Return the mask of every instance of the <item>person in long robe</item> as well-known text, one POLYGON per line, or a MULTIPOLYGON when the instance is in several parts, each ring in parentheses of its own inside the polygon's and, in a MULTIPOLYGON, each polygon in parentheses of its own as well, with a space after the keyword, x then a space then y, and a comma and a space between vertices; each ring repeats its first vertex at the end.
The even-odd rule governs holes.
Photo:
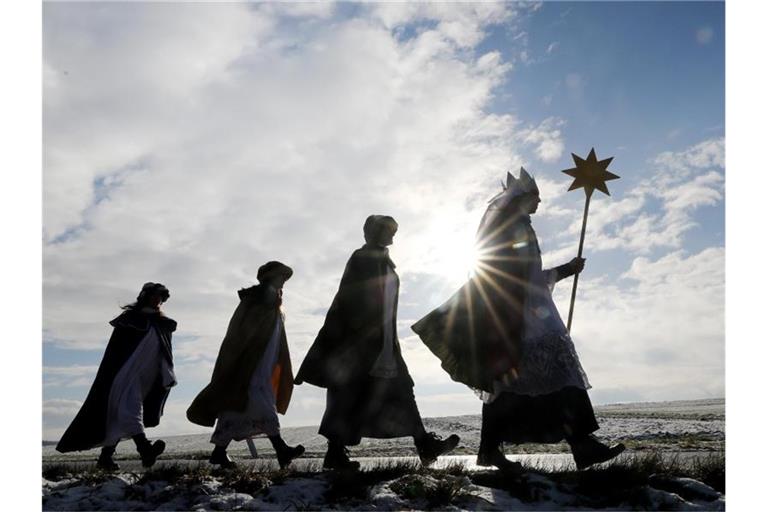
POLYGON ((173 363, 171 338, 177 324, 161 312, 160 307, 171 296, 166 287, 159 283, 144 283, 135 303, 125 306, 123 312, 109 323, 114 329, 92 385, 84 403, 55 448, 60 452, 84 451, 101 445, 102 449, 97 464, 99 468, 109 470, 120 469, 113 459, 116 446, 121 439, 132 438, 145 468, 152 466, 165 447, 164 441, 160 440, 150 443, 144 429, 158 425, 171 387, 176 385, 173 363))
POLYGON ((259 268, 256 276, 260 284, 238 291, 240 302, 231 318, 215 364, 211 381, 197 396, 187 410, 187 418, 194 423, 215 428, 210 441, 215 446, 208 462, 232 468, 235 464, 225 451, 232 440, 240 441, 266 435, 274 448, 280 467, 285 467, 304 452, 304 446, 289 447, 281 437, 278 413, 286 414, 293 388, 293 376, 281 305, 283 285, 294 274, 291 268, 277 261, 270 261, 259 268))
POLYGON ((509 173, 503 191, 492 199, 481 221, 477 236, 477 267, 473 277, 445 303, 414 324, 412 328, 439 359, 453 380, 464 383, 476 391, 483 401, 481 439, 477 460, 478 465, 498 467, 507 470, 520 470, 520 465, 505 458, 501 443, 556 443, 566 439, 579 469, 613 458, 625 448, 621 444, 610 447, 597 440, 593 433, 599 429, 587 391, 590 385, 580 362, 573 342, 553 302, 551 292, 556 282, 583 270, 585 260, 579 257, 553 269, 543 269, 537 236, 531 225, 530 215, 536 212, 540 199, 535 180, 522 168, 519 180, 509 173))
POLYGON ((296 384, 305 382, 327 389, 326 409, 318 432, 329 440, 323 466, 330 469, 357 469, 360 463, 349 459, 347 447, 359 444, 362 437, 380 438, 412 437, 423 465, 430 464, 440 455, 455 448, 460 438, 455 434, 443 439, 425 430, 413 393, 414 384, 402 355, 397 335, 396 313, 398 301, 399 279, 387 247, 392 244, 398 225, 390 216, 370 215, 363 226, 365 245, 353 253, 347 264, 337 293, 329 309, 323 326, 305 358, 297 375, 296 384))

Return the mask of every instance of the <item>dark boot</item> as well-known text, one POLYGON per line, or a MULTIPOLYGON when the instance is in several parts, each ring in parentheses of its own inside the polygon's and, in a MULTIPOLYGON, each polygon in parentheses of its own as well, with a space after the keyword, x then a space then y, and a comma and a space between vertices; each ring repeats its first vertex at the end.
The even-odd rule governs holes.
POLYGON ((236 463, 231 459, 229 457, 226 452, 226 446, 222 446, 216 445, 211 454, 209 459, 209 463, 219 465, 221 465, 222 468, 229 469, 236 467, 236 463))
POLYGON ((149 442, 144 434, 138 434, 133 437, 138 453, 139 453, 144 467, 150 467, 155 463, 158 456, 163 453, 166 445, 164 441, 158 440, 152 443, 149 442))
POLYGON ((592 465, 610 460, 624 451, 625 447, 622 443, 612 446, 605 445, 599 441, 592 435, 589 435, 577 438, 570 438, 567 440, 571 448, 575 463, 579 470, 584 469, 592 465))
POLYGON ((435 462, 439 456, 452 450, 458 445, 460 439, 458 435, 452 434, 445 439, 441 439, 438 435, 433 432, 425 433, 417 439, 416 438, 415 443, 422 465, 426 466, 435 462))
POLYGON ((360 466, 359 462, 350 460, 348 450, 342 443, 328 442, 328 449, 324 458, 323 465, 323 469, 344 470, 357 470, 360 466))
POLYGON ((275 436, 270 436, 269 438, 275 450, 278 462, 281 469, 283 469, 289 465, 292 461, 294 459, 302 455, 305 450, 301 444, 294 447, 291 447, 286 444, 280 435, 275 436))
POLYGON ((494 466, 505 472, 516 473, 521 473, 523 468, 519 462, 514 462, 506 458, 499 445, 493 446, 485 446, 481 444, 478 454, 476 464, 479 466, 487 467, 494 466))
POLYGON ((108 471, 115 471, 119 469, 118 463, 117 465, 112 458, 116 448, 116 445, 111 446, 103 446, 100 455, 97 462, 97 468, 108 471))

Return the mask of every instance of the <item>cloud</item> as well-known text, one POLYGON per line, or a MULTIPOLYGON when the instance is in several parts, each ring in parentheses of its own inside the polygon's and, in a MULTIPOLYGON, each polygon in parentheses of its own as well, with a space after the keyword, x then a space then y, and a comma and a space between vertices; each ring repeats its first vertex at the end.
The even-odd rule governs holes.
MULTIPOLYGON (((495 93, 514 78, 512 66, 499 52, 480 52, 478 45, 493 24, 513 24, 527 11, 517 3, 371 3, 350 19, 334 4, 45 4, 44 9, 44 329, 49 347, 103 351, 119 306, 133 300, 144 281, 162 281, 172 290, 165 311, 180 323, 173 340, 179 386, 173 389, 159 434, 203 431, 185 421, 184 410, 206 382, 237 299, 236 290, 253 283, 258 266, 270 259, 282 259, 296 270, 284 293, 292 361, 297 368, 321 324, 349 254, 362 244, 362 222, 369 213, 391 213, 401 225, 391 252, 401 277, 400 332, 404 353, 416 381, 417 399, 424 415, 444 414, 446 402, 468 414, 480 410, 472 392, 450 380, 427 348, 410 333, 409 324, 443 301, 466 279, 466 251, 471 247, 479 218, 507 168, 518 167, 529 150, 541 162, 556 162, 564 150, 561 118, 534 120, 489 112, 495 93)), ((717 347, 717 288, 719 252, 681 253, 682 237, 694 226, 696 209, 723 201, 723 140, 713 139, 682 151, 663 153, 649 163, 658 171, 619 199, 604 203, 590 215, 590 250, 627 249, 634 259, 618 283, 584 279, 576 319, 583 357, 597 390, 605 397, 626 396, 630 386, 638 396, 674 396, 675 385, 717 393, 722 370, 712 353, 717 347), (683 374, 683 345, 693 350, 696 335, 706 349, 691 358, 692 373, 712 368, 711 383, 683 374), (648 247, 672 249, 668 257, 650 258, 648 247), (689 303, 687 311, 670 302, 672 296, 689 303), (603 326, 586 318, 608 319, 603 326), (686 334, 680 325, 696 324, 686 334)), ((543 175, 537 177, 543 200, 540 218, 564 228, 548 242, 557 250, 567 251, 581 211, 572 209, 560 185, 543 175)), ((298 386, 284 425, 317 424, 325 401, 323 391, 311 386, 298 386)), ((87 385, 95 373, 95 366, 62 366, 46 359, 46 392, 87 385)), ((81 403, 54 397, 44 402, 45 435, 63 431, 81 403)), ((570 88, 584 88, 582 77, 570 77, 570 88)))
MULTIPOLYGON (((724 265, 725 251, 723 247, 712 247, 693 254, 678 250, 653 260, 645 257, 636 257, 618 282, 610 282, 602 278, 580 279, 574 319, 573 336, 582 361, 598 396, 609 396, 618 388, 633 389, 640 400, 654 400, 724 396, 724 265)), ((570 286, 557 286, 555 295, 561 311, 565 311, 570 297, 570 286)))
POLYGON ((547 54, 551 54, 555 52, 559 47, 560 43, 556 41, 550 43, 547 48, 546 51, 547 54))
POLYGON ((460 47, 471 47, 483 40, 486 25, 501 23, 516 15, 517 12, 530 8, 524 5, 519 6, 496 3, 484 3, 400 2, 381 2, 368 4, 372 18, 376 19, 383 23, 386 28, 393 30, 416 23, 436 24, 435 28, 447 41, 460 47))
MULTIPOLYGON (((724 138, 706 140, 677 152, 663 152, 651 159, 649 163, 654 171, 650 178, 641 180, 629 188, 621 199, 614 199, 601 203, 600 208, 591 209, 588 226, 590 251, 624 249, 636 254, 646 254, 657 248, 682 248, 685 234, 698 225, 694 214, 702 207, 720 204, 724 196, 724 138)), ((573 241, 581 228, 581 219, 578 210, 572 209, 570 213, 571 222, 568 228, 560 232, 557 238, 563 242, 557 249, 558 254, 572 253, 573 241)))
MULTIPOLYGON (((512 69, 499 52, 470 52, 490 25, 514 19, 524 9, 515 4, 366 4, 356 18, 340 16, 336 9, 278 4, 166 4, 46 4, 44 8, 44 329, 48 345, 69 349, 103 351, 119 306, 133 301, 143 281, 161 281, 172 291, 164 310, 180 324, 173 340, 180 386, 171 393, 179 407, 206 383, 240 288, 254 283, 257 267, 269 259, 282 259, 297 271, 284 292, 293 362, 297 367, 319 328, 349 254, 362 244, 362 223, 369 213, 391 213, 401 225, 392 253, 403 275, 442 268, 444 282, 455 283, 466 277, 464 268, 443 257, 471 247, 477 220, 502 173, 529 147, 549 159, 560 142, 559 127, 486 112, 496 90, 508 79, 512 69), (516 135, 520 131, 537 134, 524 141, 516 135)), ((94 368, 58 367, 54 361, 44 372, 48 387, 86 385, 94 368)), ((297 407, 287 422, 318 416, 319 411, 297 407)))
POLYGON ((44 387, 55 390, 61 388, 86 387, 90 386, 96 374, 98 367, 91 365, 75 365, 71 366, 61 367, 43 366, 44 387))
POLYGON ((564 144, 560 128, 566 123, 561 119, 550 117, 541 122, 538 126, 522 130, 519 134, 520 139, 527 144, 533 145, 536 156, 542 161, 547 163, 556 161, 561 157, 564 150, 564 144))
POLYGON ((44 400, 42 405, 43 421, 43 439, 48 440, 58 440, 71 421, 77 413, 82 405, 82 401, 59 399, 44 400))

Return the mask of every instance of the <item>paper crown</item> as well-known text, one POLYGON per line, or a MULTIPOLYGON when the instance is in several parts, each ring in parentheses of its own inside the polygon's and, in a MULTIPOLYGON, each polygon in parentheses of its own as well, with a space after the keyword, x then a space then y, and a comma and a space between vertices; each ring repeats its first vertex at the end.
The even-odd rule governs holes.
POLYGON ((502 181, 502 192, 493 197, 489 202, 492 203, 502 199, 505 204, 513 198, 529 193, 534 193, 538 194, 539 190, 534 178, 521 166, 519 178, 515 178, 510 171, 507 175, 506 183, 502 181))

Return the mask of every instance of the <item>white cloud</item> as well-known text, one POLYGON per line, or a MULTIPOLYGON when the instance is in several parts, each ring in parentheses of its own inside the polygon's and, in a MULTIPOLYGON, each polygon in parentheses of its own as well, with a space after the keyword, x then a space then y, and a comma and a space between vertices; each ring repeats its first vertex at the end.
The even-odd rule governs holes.
POLYGON ((538 126, 525 129, 520 132, 519 136, 524 143, 535 146, 534 152, 539 159, 547 163, 556 161, 560 158, 564 150, 564 144, 560 128, 566 123, 561 119, 550 117, 541 122, 538 126))
POLYGON ((484 36, 485 27, 489 24, 503 22, 515 16, 518 12, 529 8, 529 6, 489 2, 462 3, 458 2, 378 2, 368 4, 373 18, 379 20, 389 29, 395 30, 405 25, 422 22, 436 22, 436 30, 450 42, 461 47, 471 47, 477 44, 484 36))
MULTIPOLYGON (((506 169, 519 166, 524 147, 545 163, 555 161, 563 152, 562 120, 551 118, 539 123, 485 111, 500 85, 514 76, 499 52, 472 53, 489 25, 518 17, 518 4, 366 4, 364 17, 336 19, 337 8, 267 4, 46 4, 44 24, 44 327, 47 339, 58 347, 103 350, 119 305, 131 301, 145 280, 163 281, 172 291, 165 311, 180 322, 174 341, 179 387, 173 390, 159 435, 197 431, 183 416, 191 397, 205 384, 237 298, 235 290, 254 282, 258 266, 269 259, 282 259, 296 270, 285 291, 289 343, 296 368, 319 328, 349 254, 362 243, 362 222, 369 213, 390 213, 401 224, 392 252, 402 279, 400 314, 403 348, 417 383, 417 399, 425 415, 444 414, 446 399, 469 414, 480 407, 470 391, 450 381, 428 350, 409 333, 408 324, 442 301, 467 277, 459 254, 472 244, 478 219, 506 169)), ((717 254, 676 255, 667 259, 637 260, 613 292, 612 284, 584 281, 576 319, 579 337, 589 344, 584 359, 597 390, 632 384, 643 389, 642 379, 652 375, 660 394, 671 392, 674 378, 637 358, 625 375, 599 365, 633 340, 648 318, 678 336, 667 309, 694 323, 706 312, 715 322, 715 303, 693 296, 693 278, 676 282, 670 275, 717 261, 717 254), (665 300, 682 288, 691 311, 679 311, 665 300), (612 319, 605 330, 582 319, 600 314, 612 319)), ((669 195, 654 192, 649 182, 617 201, 605 202, 590 215, 590 249, 618 247, 644 254, 640 243, 672 248, 691 227, 693 210, 722 200, 722 141, 712 140, 682 152, 661 154, 654 163, 669 195), (664 209, 657 215, 648 202, 659 201, 664 209)), ((322 389, 298 386, 284 425, 317 424, 325 401, 322 389)), ((43 371, 48 393, 56 386, 84 386, 95 372, 95 366, 58 367, 54 361, 43 371)), ((562 204, 562 187, 541 176, 542 217, 566 223, 574 213, 562 204)), ((45 434, 62 432, 80 402, 55 399, 44 402, 45 434)), ((626 354, 648 358, 682 342, 665 335, 666 345, 647 334, 626 354)), ((714 347, 718 324, 701 321, 690 332, 714 347)), ((717 362, 697 353, 696 368, 711 364, 717 389, 717 362)), ((577 75, 571 85, 584 86, 577 75)))
POLYGON ((43 419, 43 440, 58 440, 63 433, 82 405, 81 401, 61 399, 52 399, 43 401, 42 407, 43 419))
POLYGON ((54 389, 77 387, 89 387, 95 377, 98 367, 91 365, 75 365, 71 366, 61 367, 43 366, 44 387, 54 389))
MULTIPOLYGON (((663 152, 650 161, 654 172, 650 178, 642 180, 628 189, 623 198, 602 201, 599 208, 591 208, 588 227, 590 251, 624 249, 639 254, 646 254, 657 248, 669 248, 676 249, 682 247, 685 234, 698 225, 694 215, 700 207, 720 204, 724 196, 724 139, 710 139, 677 152, 663 152)), ((561 232, 559 240, 567 240, 557 251, 572 252, 572 240, 581 230, 581 218, 577 210, 570 210, 571 223, 567 230, 561 232)))
POLYGON ((551 43, 547 46, 546 52, 547 54, 551 54, 555 52, 559 47, 559 42, 555 41, 551 43))
MULTIPOLYGON (((678 250, 654 260, 643 257, 635 258, 618 283, 599 279, 580 279, 573 325, 573 336, 582 361, 598 396, 607 397, 618 388, 633 389, 637 400, 714 397, 724 396, 724 247, 712 247, 690 255, 678 250)), ((561 312, 566 310, 570 296, 570 284, 556 288, 556 296, 561 312)))
MULTIPOLYGON (((336 12, 273 4, 143 4, 46 4, 44 24, 44 328, 48 342, 60 347, 102 351, 112 330, 108 323, 148 279, 164 282, 172 292, 165 311, 180 323, 174 341, 180 387, 172 392, 172 401, 197 391, 206 382, 222 336, 237 301, 236 290, 254 282, 258 266, 271 258, 283 260, 296 270, 284 293, 293 362, 297 367, 320 326, 350 252, 362 244, 362 223, 369 213, 392 213, 402 226, 392 252, 405 282, 408 274, 443 267, 442 279, 452 284, 464 278, 464 269, 443 257, 471 244, 479 215, 495 183, 528 143, 550 156, 560 136, 539 125, 535 142, 515 137, 523 121, 511 116, 485 113, 497 87, 509 77, 510 67, 497 52, 475 54, 465 50, 479 41, 488 25, 516 16, 516 4, 369 4, 370 17, 334 18, 336 12), (402 24, 430 20, 406 38, 402 24)), ((46 381, 85 385, 87 371, 71 376, 53 362, 46 381)), ((320 415, 298 406, 288 422, 320 415)))

